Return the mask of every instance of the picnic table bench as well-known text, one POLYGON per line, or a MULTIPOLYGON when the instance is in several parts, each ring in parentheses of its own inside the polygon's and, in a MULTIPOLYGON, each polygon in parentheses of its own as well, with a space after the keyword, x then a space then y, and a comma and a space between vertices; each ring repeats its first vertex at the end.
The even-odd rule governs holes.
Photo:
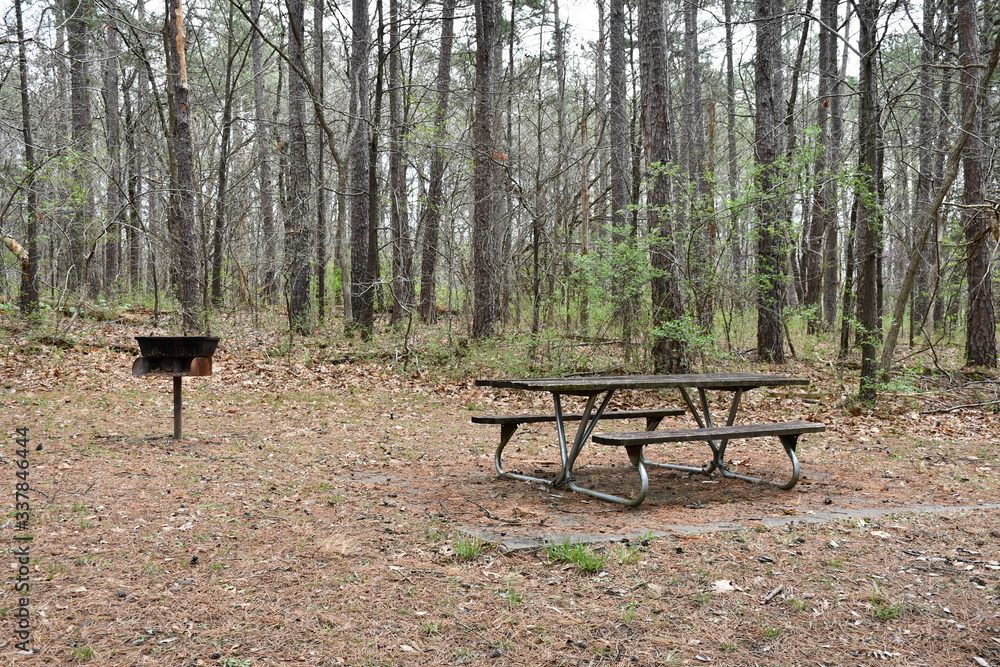
MULTIPOLYGON (((505 470, 502 464, 502 452, 521 424, 536 423, 557 423, 559 419, 566 421, 583 421, 585 417, 584 413, 515 415, 487 415, 473 416, 471 422, 478 424, 501 425, 500 443, 495 451, 494 458, 495 469, 499 475, 529 481, 538 481, 547 483, 551 481, 505 470)), ((616 411, 606 411, 601 414, 602 419, 621 419, 642 418, 646 419, 646 431, 652 431, 657 428, 663 418, 670 416, 679 416, 685 414, 685 410, 681 408, 669 408, 665 409, 643 409, 616 411)))
POLYGON ((553 396, 554 410, 551 415, 473 416, 473 423, 501 425, 501 443, 496 451, 494 464, 501 476, 563 487, 598 499, 635 507, 645 499, 649 487, 646 466, 654 466, 707 475, 717 470, 725 477, 756 483, 765 481, 781 489, 791 489, 798 481, 801 472, 795 449, 800 435, 826 430, 823 424, 797 421, 768 424, 735 424, 744 391, 759 387, 783 387, 809 384, 809 379, 757 373, 706 373, 690 374, 633 376, 594 376, 574 378, 497 379, 476 380, 476 385, 518 390, 548 392, 553 396), (562 471, 556 478, 549 480, 504 470, 500 454, 521 423, 553 422, 557 425, 562 471), (597 444, 623 447, 640 477, 640 490, 628 498, 577 485, 573 472, 573 467, 586 442, 592 439, 597 444), (792 465, 792 476, 785 482, 773 482, 735 473, 724 462, 729 440, 777 436, 792 465), (614 391, 622 389, 678 389, 698 428, 659 431, 655 430, 663 417, 685 412, 669 409, 661 416, 643 411, 605 411, 614 391), (709 443, 713 457, 707 465, 701 467, 651 462, 645 458, 644 448, 653 443, 703 441, 709 443), (597 423, 604 418, 625 418, 629 416, 647 416, 647 430, 642 432, 593 434, 597 423), (714 425, 707 392, 711 391, 732 392, 725 426, 714 425), (561 399, 565 395, 587 397, 583 413, 563 414, 561 399), (571 443, 566 435, 565 421, 581 422, 571 443), (691 389, 697 390, 698 401, 691 396, 691 389))
MULTIPOLYGON (((648 493, 648 477, 645 467, 649 465, 694 473, 708 474, 717 469, 724 477, 739 479, 753 483, 765 482, 784 490, 789 490, 797 484, 800 476, 800 466, 796 453, 798 437, 806 433, 822 432, 826 429, 822 423, 795 421, 789 422, 736 425, 690 429, 605 434, 594 434, 591 440, 597 444, 623 447, 640 477, 640 490, 630 499, 615 497, 624 504, 634 506, 642 502, 648 493), (730 471, 725 462, 725 455, 728 444, 731 440, 757 438, 762 437, 778 437, 792 466, 792 472, 788 481, 779 483, 743 475, 730 471), (690 441, 706 441, 713 450, 713 460, 707 468, 652 462, 644 457, 644 446, 654 444, 690 441)), ((584 489, 585 494, 592 490, 584 489)), ((609 494, 602 494, 598 498, 609 494)))

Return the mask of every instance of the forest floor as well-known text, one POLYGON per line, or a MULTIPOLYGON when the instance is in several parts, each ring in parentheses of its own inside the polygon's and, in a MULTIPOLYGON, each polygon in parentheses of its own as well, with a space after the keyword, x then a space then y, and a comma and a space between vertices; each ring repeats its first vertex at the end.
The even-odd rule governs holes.
MULTIPOLYGON (((288 350, 273 334, 244 325, 224 333, 212 377, 184 380, 185 438, 173 442, 169 381, 130 377, 135 335, 150 333, 147 325, 79 322, 71 341, 41 335, 0 317, 0 467, 10 508, 1 533, 7 562, 0 641, 6 662, 45 665, 609 665, 1000 665, 1000 419, 997 375, 914 371, 900 378, 872 412, 852 406, 858 370, 818 360, 773 366, 720 360, 706 370, 777 372, 810 377, 811 386, 748 392, 741 419, 823 421, 828 431, 801 439, 802 480, 794 490, 651 470, 651 496, 631 510, 547 487, 496 477, 491 460, 498 428, 470 424, 473 414, 552 409, 542 397, 474 387, 474 375, 497 375, 495 368, 436 374, 393 355, 355 355, 357 341, 311 339, 288 350), (17 557, 13 516, 19 427, 30 429, 30 623, 35 656, 15 651, 17 557), (571 536, 592 545, 576 550, 547 547, 571 536)), ((523 427, 508 448, 511 468, 554 470, 553 426, 523 427)), ((633 482, 624 461, 589 447, 578 462, 578 473, 602 488, 626 490, 633 482)), ((785 470, 779 446, 732 445, 729 454, 741 471, 785 470)), ((618 408, 678 404, 674 393, 621 393, 618 408)), ((683 456, 700 464, 705 452, 692 445, 683 456)))

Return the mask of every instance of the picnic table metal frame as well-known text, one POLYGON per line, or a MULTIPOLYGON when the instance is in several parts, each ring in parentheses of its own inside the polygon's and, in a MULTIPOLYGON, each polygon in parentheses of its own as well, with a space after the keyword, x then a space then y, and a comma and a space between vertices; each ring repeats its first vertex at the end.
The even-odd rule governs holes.
MULTIPOLYGON (((810 383, 806 378, 756 373, 709 373, 695 374, 615 376, 595 376, 574 378, 502 379, 484 379, 475 381, 477 386, 528 391, 544 391, 552 394, 561 462, 560 473, 552 480, 504 470, 499 457, 506 442, 500 445, 495 454, 495 466, 500 476, 561 487, 603 500, 621 503, 623 498, 577 485, 573 476, 573 466, 596 427, 616 390, 636 389, 678 389, 700 430, 715 427, 709 402, 708 391, 733 391, 727 414, 726 427, 734 424, 746 390, 762 387, 804 386, 810 383), (567 439, 561 399, 565 395, 586 397, 586 403, 572 443, 567 439), (698 402, 692 397, 690 389, 698 389, 698 402)), ((757 482, 762 480, 737 474, 729 470, 724 461, 728 440, 706 438, 712 452, 712 461, 701 467, 653 462, 638 453, 638 461, 643 465, 637 465, 644 489, 648 484, 645 466, 662 467, 695 474, 709 475, 717 470, 725 477, 757 482)), ((792 458, 794 473, 798 471, 798 459, 792 458)))

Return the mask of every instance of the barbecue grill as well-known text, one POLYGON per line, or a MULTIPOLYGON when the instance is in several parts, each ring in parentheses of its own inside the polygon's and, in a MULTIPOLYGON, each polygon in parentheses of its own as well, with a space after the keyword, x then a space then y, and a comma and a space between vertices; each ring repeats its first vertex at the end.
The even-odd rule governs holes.
POLYGON ((182 378, 212 376, 212 356, 216 350, 220 339, 216 337, 194 336, 173 337, 147 336, 137 338, 141 356, 133 361, 132 372, 133 377, 169 377, 173 378, 174 440, 180 440, 182 436, 182 378))

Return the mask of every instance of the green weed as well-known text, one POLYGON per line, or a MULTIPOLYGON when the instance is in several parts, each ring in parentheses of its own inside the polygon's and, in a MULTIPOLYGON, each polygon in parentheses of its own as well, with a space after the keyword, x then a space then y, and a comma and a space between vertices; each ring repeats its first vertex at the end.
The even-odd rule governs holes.
POLYGON ((547 547, 545 551, 547 557, 551 560, 572 565, 586 573, 598 573, 603 569, 609 558, 609 554, 600 554, 591 546, 567 541, 551 544, 547 547))
POLYGON ((485 548, 485 543, 477 538, 469 536, 462 536, 455 540, 453 547, 457 558, 464 561, 474 560, 482 554, 485 548))

